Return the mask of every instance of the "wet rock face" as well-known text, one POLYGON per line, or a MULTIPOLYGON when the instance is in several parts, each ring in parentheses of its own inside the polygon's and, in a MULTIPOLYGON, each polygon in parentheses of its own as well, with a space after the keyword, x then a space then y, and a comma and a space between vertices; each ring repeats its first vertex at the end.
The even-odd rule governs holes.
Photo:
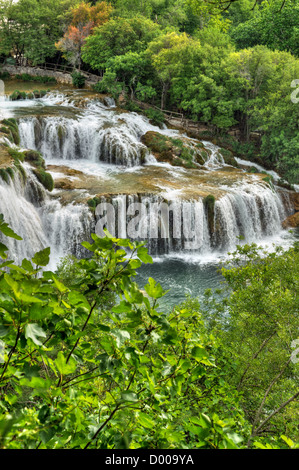
POLYGON ((284 220, 282 224, 283 228, 295 228, 299 227, 299 193, 293 192, 291 193, 290 194, 290 201, 295 211, 295 214, 293 214, 288 217, 284 220))
POLYGON ((299 193, 292 192, 291 196, 291 200, 294 206, 295 211, 298 212, 299 212, 299 193))
POLYGON ((296 212, 296 213, 290 216, 284 220, 282 224, 283 228, 295 228, 299 227, 299 212, 296 212))

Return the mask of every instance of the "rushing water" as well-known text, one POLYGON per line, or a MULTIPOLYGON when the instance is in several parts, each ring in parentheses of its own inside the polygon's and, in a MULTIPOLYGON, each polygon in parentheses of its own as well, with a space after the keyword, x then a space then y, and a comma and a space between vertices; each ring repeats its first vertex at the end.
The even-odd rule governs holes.
MULTIPOLYGON (((147 240, 150 253, 156 258, 156 264, 142 268, 138 278, 143 285, 149 274, 172 291, 162 302, 169 306, 183 299, 185 294, 201 295, 206 288, 217 285, 221 280, 217 270, 217 263, 242 240, 247 243, 276 244, 290 245, 293 236, 282 230, 281 222, 293 211, 288 191, 278 191, 264 182, 261 177, 247 174, 226 165, 216 146, 208 142, 202 142, 209 153, 205 163, 194 170, 173 167, 166 163, 159 163, 140 140, 146 132, 153 131, 169 136, 180 136, 178 131, 154 126, 146 118, 135 113, 122 113, 117 110, 113 101, 98 102, 91 100, 83 109, 76 106, 76 94, 69 96, 56 92, 42 99, 13 102, 1 100, 1 113, 6 117, 15 116, 18 120, 22 148, 39 150, 43 155, 55 180, 64 183, 51 194, 42 188, 28 164, 24 166, 27 176, 26 182, 19 174, 6 184, 0 177, 0 211, 14 230, 22 236, 23 242, 9 241, 10 256, 19 262, 25 257, 31 257, 35 251, 50 245, 52 253, 51 268, 55 266, 60 257, 70 252, 80 257, 83 253, 80 244, 96 227, 96 221, 86 203, 87 198, 100 194, 102 204, 112 203, 116 235, 147 240), (134 203, 145 210, 133 223, 127 212, 134 203), (210 194, 215 195, 216 200, 211 213, 203 198, 210 194), (64 190, 66 180, 70 188, 64 190)), ((196 151, 195 140, 182 136, 189 146, 196 151)))

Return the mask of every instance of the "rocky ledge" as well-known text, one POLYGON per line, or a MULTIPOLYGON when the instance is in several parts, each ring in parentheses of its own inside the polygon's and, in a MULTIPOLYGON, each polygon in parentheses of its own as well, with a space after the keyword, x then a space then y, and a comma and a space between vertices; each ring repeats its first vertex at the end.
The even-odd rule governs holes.
POLYGON ((295 211, 296 211, 294 214, 285 219, 282 225, 283 225, 283 228, 295 228, 299 227, 299 193, 292 192, 291 199, 293 203, 295 211))

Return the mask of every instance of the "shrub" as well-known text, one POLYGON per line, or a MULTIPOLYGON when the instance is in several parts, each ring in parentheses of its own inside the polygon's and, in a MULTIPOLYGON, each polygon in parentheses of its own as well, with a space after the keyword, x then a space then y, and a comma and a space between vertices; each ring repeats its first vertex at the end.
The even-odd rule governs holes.
POLYGON ((71 76, 72 76, 72 81, 74 86, 78 88, 82 88, 85 86, 86 78, 86 77, 79 72, 73 72, 71 76))
POLYGON ((153 125, 156 125, 160 127, 165 121, 165 117, 163 113, 160 111, 153 108, 150 108, 143 112, 146 115, 153 125))

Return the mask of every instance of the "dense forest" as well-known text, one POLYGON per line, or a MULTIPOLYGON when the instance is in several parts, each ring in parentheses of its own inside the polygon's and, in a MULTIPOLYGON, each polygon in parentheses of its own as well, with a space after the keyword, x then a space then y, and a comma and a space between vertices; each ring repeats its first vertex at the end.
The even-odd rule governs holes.
MULTIPOLYGON (((286 251, 279 247, 269 254, 256 244, 240 244, 222 269, 223 289, 207 290, 203 299, 189 297, 169 312, 162 312, 158 302, 168 293, 151 277, 143 289, 134 281, 141 265, 154 263, 144 243, 114 237, 107 232, 103 239, 93 233, 91 242, 82 242, 90 255, 82 260, 71 256, 62 259, 55 273, 48 269, 50 247, 18 265, 8 257, 7 239, 21 239, 0 215, 0 325, 0 449, 298 449, 298 380, 299 242, 286 251)), ((106 2, 67 0, 0 0, 0 51, 2 64, 41 66, 46 63, 67 65, 73 68, 73 84, 84 87, 83 71, 87 71, 100 77, 93 91, 124 99, 128 109, 134 112, 138 103, 149 104, 148 117, 158 123, 163 120, 163 109, 181 113, 187 118, 206 127, 207 135, 220 141, 236 154, 276 171, 291 184, 299 184, 299 0, 219 0, 117 0, 106 2)))

